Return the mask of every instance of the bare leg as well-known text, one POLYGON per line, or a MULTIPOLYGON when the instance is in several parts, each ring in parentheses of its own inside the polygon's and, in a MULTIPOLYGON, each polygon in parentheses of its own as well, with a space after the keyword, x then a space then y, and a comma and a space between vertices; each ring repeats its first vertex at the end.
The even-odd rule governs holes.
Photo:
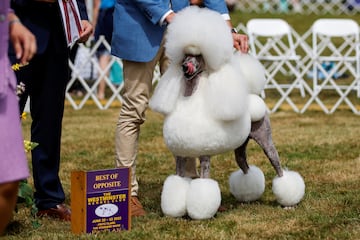
MULTIPOLYGON (((109 63, 111 59, 111 56, 107 54, 103 54, 105 55, 101 55, 99 59, 99 65, 102 71, 103 71, 107 68, 109 63)), ((99 83, 98 88, 97 96, 99 100, 101 100, 105 98, 105 91, 106 83, 104 78, 102 78, 99 83)), ((110 68, 109 71, 107 71, 105 75, 108 76, 109 76, 109 74, 110 68)))
POLYGON ((208 156, 201 156, 199 157, 200 161, 200 165, 201 167, 200 174, 200 178, 210 178, 210 157, 208 156))
POLYGON ((16 182, 12 182, 1 184, 0 185, 0 236, 2 235, 6 227, 11 219, 14 209, 16 205, 18 189, 19 185, 19 181, 14 181, 16 182))
POLYGON ((261 120, 257 122, 253 122, 251 127, 250 138, 254 139, 261 147, 266 155, 270 161, 276 172, 279 177, 283 176, 283 172, 281 166, 278 153, 273 142, 272 137, 270 121, 268 114, 266 114, 264 118, 261 120))
POLYGON ((246 148, 249 141, 249 137, 241 146, 234 150, 235 154, 236 161, 238 165, 242 170, 245 173, 243 174, 247 174, 247 173, 249 169, 248 162, 247 164, 246 148))

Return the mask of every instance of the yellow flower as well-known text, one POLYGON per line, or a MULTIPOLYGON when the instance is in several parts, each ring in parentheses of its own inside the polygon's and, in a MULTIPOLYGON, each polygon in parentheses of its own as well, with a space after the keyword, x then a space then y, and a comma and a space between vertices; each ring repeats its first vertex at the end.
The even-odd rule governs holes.
POLYGON ((25 152, 28 152, 35 148, 38 144, 38 143, 33 142, 26 140, 24 140, 24 146, 25 152))
POLYGON ((21 119, 24 120, 26 120, 27 116, 26 112, 23 112, 21 115, 21 119))
POLYGON ((29 64, 28 63, 22 64, 20 63, 16 63, 11 66, 14 71, 16 71, 20 70, 20 68, 25 66, 29 64))
POLYGON ((14 65, 13 63, 12 68, 14 71, 18 71, 20 68, 20 64, 18 63, 15 64, 14 65))

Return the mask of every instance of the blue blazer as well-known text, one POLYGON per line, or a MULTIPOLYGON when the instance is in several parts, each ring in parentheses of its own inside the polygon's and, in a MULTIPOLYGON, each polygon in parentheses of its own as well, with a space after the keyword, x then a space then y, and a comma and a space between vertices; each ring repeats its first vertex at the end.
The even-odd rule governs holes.
MULTIPOLYGON (((113 18, 114 24, 111 48, 112 54, 122 59, 139 62, 149 62, 155 57, 159 48, 166 28, 159 25, 162 16, 171 9, 175 12, 177 12, 186 7, 189 6, 189 0, 117 0, 113 18)), ((208 8, 216 11, 222 14, 228 14, 228 10, 224 0, 204 0, 204 6, 208 8)))

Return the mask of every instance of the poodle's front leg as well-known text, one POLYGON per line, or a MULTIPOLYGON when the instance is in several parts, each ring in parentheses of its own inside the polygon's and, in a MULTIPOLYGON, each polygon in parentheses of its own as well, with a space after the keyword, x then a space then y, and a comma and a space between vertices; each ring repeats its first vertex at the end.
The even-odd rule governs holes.
POLYGON ((210 178, 210 156, 201 156, 199 157, 201 170, 200 173, 200 178, 210 178))
POLYGON ((176 163, 176 174, 181 177, 184 177, 185 175, 186 169, 185 165, 186 167, 186 157, 177 156, 175 157, 176 163))
POLYGON ((270 161, 276 172, 279 177, 283 176, 283 170, 282 170, 280 162, 278 153, 273 142, 272 137, 270 121, 268 114, 265 114, 264 118, 261 120, 257 122, 253 122, 251 127, 250 138, 254 139, 261 147, 270 161))
POLYGON ((196 167, 196 158, 191 157, 187 157, 175 156, 176 166, 176 174, 182 177, 197 178, 198 176, 197 170, 196 167))

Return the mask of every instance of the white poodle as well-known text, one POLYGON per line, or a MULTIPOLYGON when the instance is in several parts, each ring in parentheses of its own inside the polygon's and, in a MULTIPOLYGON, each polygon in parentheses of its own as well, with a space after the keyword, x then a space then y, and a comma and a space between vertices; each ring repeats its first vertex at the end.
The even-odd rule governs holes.
POLYGON ((169 176, 164 183, 161 199, 161 207, 164 214, 169 216, 180 217, 187 214, 194 219, 205 219, 213 217, 216 213, 221 203, 221 193, 218 185, 215 180, 210 179, 210 156, 235 149, 236 161, 241 169, 231 175, 229 180, 231 193, 240 201, 253 201, 260 198, 265 189, 265 179, 261 170, 254 166, 248 166, 246 158, 246 147, 250 138, 254 139, 263 149, 277 172, 277 176, 273 182, 273 191, 280 204, 286 206, 292 206, 300 202, 304 194, 305 186, 302 177, 296 172, 286 171, 281 168, 278 155, 272 140, 270 122, 263 99, 259 97, 265 83, 264 70, 261 64, 251 56, 234 52, 232 38, 229 28, 221 15, 208 9, 193 6, 185 9, 177 14, 173 22, 169 25, 165 47, 171 63, 168 69, 162 77, 150 101, 150 108, 165 115, 163 130, 165 143, 176 158, 176 175, 169 176), (200 178, 192 180, 184 177, 185 170, 184 166, 185 158, 200 158, 200 178))

